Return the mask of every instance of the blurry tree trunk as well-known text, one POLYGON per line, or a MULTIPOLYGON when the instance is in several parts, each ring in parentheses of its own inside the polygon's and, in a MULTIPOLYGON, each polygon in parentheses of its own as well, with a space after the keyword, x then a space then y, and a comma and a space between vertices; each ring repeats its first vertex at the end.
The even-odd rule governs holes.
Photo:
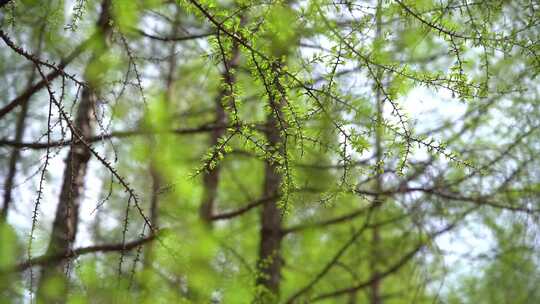
MULTIPOLYGON (((14 147, 9 157, 8 167, 8 171, 7 175, 5 179, 4 186, 3 205, 0 216, 0 222, 7 220, 8 211, 12 200, 12 192, 15 179, 16 171, 17 164, 20 156, 20 150, 18 147, 14 147)), ((26 127, 25 123, 27 115, 29 104, 28 102, 24 102, 18 115, 17 120, 15 134, 15 142, 21 142, 22 138, 23 138, 26 127)), ((31 84, 35 76, 35 70, 33 70, 29 80, 31 84)))
MULTIPOLYGON (((0 223, 6 221, 7 219, 9 209, 12 199, 12 193, 15 181, 15 177, 17 172, 17 166, 20 156, 20 147, 14 147, 9 157, 8 166, 8 171, 4 183, 3 205, 0 215, 0 223)), ((26 120, 28 112, 30 95, 27 100, 23 101, 20 112, 17 117, 14 142, 22 142, 26 128, 26 120)), ((40 56, 45 25, 41 25, 40 29, 38 45, 36 56, 40 56)), ((38 71, 33 67, 28 80, 28 84, 26 88, 30 88, 35 80, 38 71)))
MULTIPOLYGON (((152 147, 149 171, 151 177, 152 183, 150 202, 150 222, 153 228, 159 228, 159 197, 163 184, 163 179, 158 165, 155 159, 157 151, 155 149, 155 138, 151 134, 149 139, 152 143, 152 147)), ((171 100, 175 97, 174 90, 175 74, 177 66, 177 61, 176 54, 177 48, 176 43, 172 43, 169 50, 169 60, 168 69, 166 73, 166 81, 165 88, 167 105, 171 104, 171 100)), ((146 245, 145 250, 143 264, 145 269, 150 270, 153 257, 153 252, 154 242, 150 242, 146 245)), ((175 6, 176 12, 170 33, 171 37, 175 37, 179 34, 180 9, 175 6)))
MULTIPOLYGON (((159 226, 159 200, 160 190, 162 187, 162 178, 158 168, 156 168, 154 161, 151 161, 149 170, 152 181, 152 185, 150 201, 150 215, 149 219, 153 229, 157 229, 159 226)), ((145 247, 143 263, 143 268, 150 271, 154 255, 153 252, 153 242, 148 242, 145 247)))
MULTIPOLYGON (((277 203, 278 199, 267 200, 263 205, 261 216, 260 247, 259 248, 258 273, 257 285, 261 285, 271 292, 276 295, 279 293, 280 275, 282 263, 282 259, 280 254, 282 234, 281 233, 282 215, 277 203)), ((277 164, 267 161, 265 165, 265 171, 264 190, 263 197, 278 197, 281 183, 281 176, 278 172, 277 164)), ((266 136, 272 148, 282 150, 281 139, 277 123, 277 119, 272 113, 267 120, 267 129, 266 136)))
MULTIPOLYGON (((62 186, 60 192, 59 200, 52 229, 51 236, 47 250, 45 255, 56 255, 71 250, 76 237, 79 219, 78 211, 82 198, 85 177, 91 153, 84 144, 74 141, 70 148, 65 160, 66 165, 64 170, 62 186)), ((69 258, 48 263, 42 267, 37 293, 39 303, 65 303, 67 298, 68 284, 67 274, 70 272, 66 268, 69 264, 69 258)), ((73 125, 80 136, 86 138, 92 136, 94 129, 94 108, 97 97, 91 84, 87 82, 87 86, 83 88, 79 105, 73 125)), ((109 0, 103 0, 101 8, 101 13, 98 23, 98 28, 104 36, 109 28, 109 0)), ((99 58, 103 54, 99 51, 92 54, 90 62, 99 58)))
MULTIPOLYGON (((82 192, 84 185, 84 180, 89 160, 91 155, 89 150, 82 144, 72 144, 65 161, 66 164, 60 196, 53 225, 51 236, 46 253, 48 255, 54 255, 70 250, 75 240, 79 218, 78 213, 79 206, 82 199, 82 192)), ((52 262, 42 267, 40 280, 38 287, 38 297, 46 303, 51 303, 64 302, 67 289, 56 284, 47 288, 48 282, 61 282, 57 279, 68 279, 61 277, 65 276, 65 269, 69 262, 66 258, 64 260, 52 262), (53 287, 55 296, 49 296, 53 287)), ((81 136, 87 137, 92 135, 93 125, 93 105, 95 101, 95 97, 88 87, 83 90, 81 99, 74 124, 81 136)), ((62 282, 63 286, 68 282, 62 282)))
MULTIPOLYGON (((17 171, 17 164, 19 160, 20 154, 20 148, 14 146, 9 158, 8 167, 8 171, 4 183, 3 205, 0 216, 0 222, 7 220, 8 212, 12 199, 12 192, 15 180, 15 176, 17 171)), ((23 138, 26 127, 25 123, 29 106, 29 102, 25 101, 22 105, 19 113, 17 119, 16 126, 14 142, 21 142, 23 138)), ((35 69, 33 69, 29 80, 30 86, 34 79, 36 74, 35 69)))
POLYGON ((358 292, 354 291, 350 293, 348 297, 348 302, 346 303, 351 304, 356 304, 357 302, 357 293, 358 292))
MULTIPOLYGON (((278 162, 270 160, 266 160, 265 167, 265 176, 263 193, 263 197, 275 197, 275 199, 266 201, 262 206, 259 254, 257 265, 257 286, 265 288, 257 295, 257 302, 270 303, 276 302, 279 295, 279 291, 281 276, 281 269, 283 261, 281 256, 282 224, 282 211, 278 205, 279 196, 282 177, 278 170, 279 166, 278 162)), ((280 120, 282 116, 282 104, 274 98, 270 97, 270 101, 271 112, 267 117, 265 134, 268 142, 269 148, 273 155, 280 155, 277 157, 285 157, 284 143, 280 133, 280 120)), ((280 86, 278 81, 275 85, 280 86)))
POLYGON ((379 277, 378 265, 379 263, 378 259, 380 258, 379 253, 380 239, 379 228, 375 226, 372 232, 372 246, 371 251, 372 251, 371 255, 372 259, 371 272, 371 277, 374 278, 371 284, 370 289, 370 304, 381 304, 382 301, 380 293, 380 288, 381 280, 379 277))
MULTIPOLYGON (((377 194, 374 198, 374 206, 373 213, 375 214, 374 218, 377 219, 376 213, 382 204, 382 197, 380 194, 382 191, 382 176, 381 172, 383 151, 382 142, 382 127, 383 111, 381 86, 383 83, 382 79, 383 75, 382 70, 378 67, 377 72, 378 84, 376 84, 376 113, 375 136, 375 144, 376 168, 377 172, 375 184, 375 191, 377 194)), ((381 279, 379 277, 379 259, 381 259, 380 250, 380 245, 381 239, 378 225, 375 225, 372 230, 371 263, 371 277, 374 278, 370 287, 370 304, 382 304, 382 300, 380 292, 381 279)), ((375 39, 382 39, 381 18, 381 0, 378 0, 376 11, 376 34, 375 39)))
MULTIPOLYGON (((217 145, 220 139, 225 134, 229 120, 224 104, 233 93, 230 88, 233 87, 236 80, 235 73, 233 71, 237 69, 240 59, 240 52, 238 43, 234 42, 229 58, 224 59, 224 68, 220 78, 224 81, 220 86, 218 94, 215 99, 214 103, 215 107, 215 124, 223 127, 214 129, 210 134, 210 146, 213 147, 217 145)), ((219 163, 215 167, 204 172, 203 179, 203 196, 199 211, 201 219, 209 225, 214 214, 215 204, 219 182, 221 168, 219 163)), ((242 18, 242 24, 244 19, 242 18)))

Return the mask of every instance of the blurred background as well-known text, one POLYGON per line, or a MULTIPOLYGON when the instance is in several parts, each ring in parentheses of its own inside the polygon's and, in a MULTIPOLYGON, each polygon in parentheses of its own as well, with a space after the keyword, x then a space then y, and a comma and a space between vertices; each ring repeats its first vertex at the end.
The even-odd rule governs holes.
POLYGON ((0 0, 0 180, 2 198, 0 220, 0 303, 406 303, 540 303, 540 261, 538 233, 540 181, 539 40, 540 6, 536 1, 406 0, 349 1, 79 0, 0 0))

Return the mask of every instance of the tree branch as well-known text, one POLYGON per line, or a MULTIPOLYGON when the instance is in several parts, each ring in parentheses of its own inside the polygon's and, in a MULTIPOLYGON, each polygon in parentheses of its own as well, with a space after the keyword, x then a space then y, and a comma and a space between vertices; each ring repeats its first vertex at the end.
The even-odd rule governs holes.
MULTIPOLYGON (((53 262, 57 262, 65 259, 78 257, 79 256, 94 253, 104 253, 126 251, 133 250, 139 246, 154 240, 159 236, 155 234, 153 234, 146 237, 135 240, 124 244, 120 243, 104 244, 78 248, 70 251, 52 255, 44 255, 33 258, 20 263, 10 268, 0 269, 0 274, 5 273, 20 272, 32 267, 46 265, 53 262)), ((159 231, 164 231, 163 229, 159 231)))

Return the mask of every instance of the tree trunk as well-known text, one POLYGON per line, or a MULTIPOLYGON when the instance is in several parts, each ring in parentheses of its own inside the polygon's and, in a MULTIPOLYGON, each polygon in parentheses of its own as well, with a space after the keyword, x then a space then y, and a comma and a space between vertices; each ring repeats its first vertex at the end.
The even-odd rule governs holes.
MULTIPOLYGON (((20 148, 14 147, 9 157, 8 172, 4 184, 3 206, 0 215, 0 223, 7 220, 8 213, 12 199, 12 192, 17 171, 17 166, 20 156, 20 148)), ((22 142, 26 128, 26 121, 29 105, 30 95, 22 103, 21 109, 17 118, 14 142, 22 142)), ((42 25, 40 29, 38 45, 36 55, 39 57, 41 53, 42 44, 45 25, 42 25)), ((37 75, 37 71, 35 67, 33 67, 28 81, 27 89, 31 87, 37 75)))
MULTIPOLYGON (((374 206, 373 211, 375 220, 377 220, 376 214, 383 203, 383 199, 381 195, 383 182, 380 168, 378 168, 382 163, 383 159, 382 134, 382 126, 383 114, 382 95, 381 88, 376 84, 376 109, 375 142, 375 150, 377 166, 377 174, 375 183, 375 191, 377 194, 374 198, 374 206)), ((381 281, 379 272, 380 258, 380 245, 381 239, 379 227, 375 226, 372 231, 371 262, 371 276, 374 278, 370 286, 370 304, 382 304, 382 299, 380 289, 381 281)), ((380 39, 382 34, 381 9, 381 0, 378 0, 376 11, 376 39, 380 39)), ((377 72, 378 83, 382 85, 383 81, 382 80, 383 74, 382 70, 378 67, 377 72)))
MULTIPOLYGON (((230 88, 233 87, 236 80, 235 74, 230 72, 237 69, 240 59, 240 51, 236 41, 233 45, 230 57, 224 60, 224 69, 221 75, 224 82, 221 86, 214 102, 215 106, 215 116, 216 114, 215 124, 218 125, 223 126, 223 128, 216 128, 211 132, 210 145, 212 147, 217 145, 219 141, 224 135, 226 131, 226 126, 229 121, 227 113, 222 100, 233 93, 230 88)), ((218 163, 215 167, 204 173, 203 178, 203 182, 204 190, 202 202, 199 211, 201 219, 209 225, 214 214, 215 204, 219 182, 219 179, 221 168, 218 163)))
MULTIPOLYGON (((261 303, 272 303, 277 302, 279 295, 279 291, 281 276, 281 269, 283 262, 281 255, 282 225, 282 212, 278 205, 278 200, 282 178, 281 174, 278 171, 278 164, 268 159, 265 164, 265 175, 263 197, 276 197, 276 199, 266 201, 262 207, 261 220, 259 255, 257 266, 258 274, 256 283, 258 287, 263 287, 258 291, 256 302, 261 303)), ((282 115, 281 110, 281 105, 270 98, 272 113, 267 117, 266 130, 266 137, 268 141, 270 151, 275 151, 282 157, 284 157, 284 147, 280 132, 279 120, 282 115)))
MULTIPOLYGON (((46 255, 54 255, 71 250, 76 237, 79 220, 79 208, 82 198, 85 177, 91 153, 85 145, 74 141, 65 160, 66 165, 64 170, 61 191, 46 255)), ((38 286, 37 295, 39 303, 65 303, 67 299, 68 285, 69 259, 63 259, 46 264, 42 268, 38 286)), ((94 129, 94 115, 93 111, 96 100, 95 89, 89 83, 83 88, 81 98, 73 124, 79 135, 86 138, 92 136, 94 129)), ((104 0, 101 7, 102 11, 98 23, 98 28, 104 36, 109 31, 109 0, 104 0)), ((95 60, 101 56, 101 52, 93 52, 90 61, 95 60)))
MULTIPOLYGON (((52 230, 51 237, 46 253, 48 255, 54 255, 70 250, 75 240, 79 220, 78 211, 82 196, 83 187, 89 159, 91 155, 89 150, 81 143, 72 145, 65 161, 66 165, 64 172, 63 182, 52 230)), ((52 262, 42 267, 40 280, 38 287, 38 299, 46 303, 62 303, 66 301, 67 286, 66 267, 69 263, 69 259, 63 259, 59 261, 52 262)), ((95 102, 95 97, 90 88, 85 88, 82 93, 82 97, 79 106, 74 124, 81 136, 88 137, 92 135, 93 127, 93 106, 95 102)))
MULTIPOLYGON (((15 177, 17 170, 17 165, 20 155, 20 148, 14 147, 9 158, 8 171, 4 184, 3 205, 0 216, 0 223, 7 220, 8 212, 12 199, 12 194, 13 186, 15 181, 15 177)), ((29 102, 25 101, 22 105, 21 109, 17 118, 17 121, 15 133, 15 142, 21 142, 23 138, 26 127, 25 123, 29 106, 29 102)), ((29 83, 31 85, 35 77, 35 69, 33 69, 30 78, 29 83)))
MULTIPOLYGON (((154 135, 150 135, 149 140, 152 144, 150 160, 149 171, 151 177, 152 183, 150 202, 150 222, 153 228, 159 228, 159 197, 163 184, 163 178, 155 158, 158 152, 155 147, 156 141, 154 135)), ((176 52, 177 50, 176 43, 172 43, 169 50, 169 60, 168 69, 166 73, 166 85, 165 83, 166 100, 168 106, 175 96, 174 91, 175 74, 177 66, 176 52)), ((150 242, 145 246, 145 250, 143 264, 144 269, 149 270, 151 269, 153 258, 154 260, 153 253, 154 242, 150 242)), ((170 33, 171 37, 175 37, 179 34, 180 9, 176 7, 176 12, 170 33)))

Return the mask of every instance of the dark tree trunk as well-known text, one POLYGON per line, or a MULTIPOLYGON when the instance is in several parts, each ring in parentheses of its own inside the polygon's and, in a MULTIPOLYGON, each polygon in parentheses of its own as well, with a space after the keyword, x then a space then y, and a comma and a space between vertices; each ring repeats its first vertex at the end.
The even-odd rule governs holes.
MULTIPOLYGON (((8 213, 12 199, 12 192, 15 180, 15 176, 17 171, 17 164, 19 160, 20 154, 20 148, 14 147, 9 158, 8 171, 4 184, 3 206, 0 215, 0 222, 7 220, 8 213)), ((18 116, 17 121, 15 133, 15 142, 21 142, 23 138, 26 127, 25 123, 29 106, 29 101, 24 101, 18 116)), ((35 76, 35 69, 30 78, 30 85, 31 85, 35 76)))
MULTIPOLYGON (((274 294, 278 295, 281 276, 282 257, 280 253, 282 236, 281 235, 282 213, 277 204, 277 200, 268 200, 263 206, 261 216, 261 224, 258 269, 260 273, 256 283, 263 286, 274 294)), ((264 197, 275 196, 279 191, 281 180, 281 176, 277 173, 274 165, 266 163, 266 167, 264 197)))
MULTIPOLYGON (((56 255, 71 250, 77 234, 77 228, 79 221, 79 208, 82 198, 85 178, 91 153, 84 144, 74 141, 66 157, 61 190, 50 239, 46 255, 56 255)), ((37 291, 38 303, 65 303, 67 299, 68 285, 69 259, 63 259, 46 264, 42 267, 37 291)), ((94 111, 96 100, 96 95, 90 83, 83 90, 73 125, 79 135, 86 138, 92 136, 94 131, 94 111)), ((102 11, 97 25, 102 34, 106 35, 109 30, 109 0, 104 0, 101 7, 102 11)), ((97 51, 92 54, 91 61, 97 59, 102 55, 101 51, 97 51)))
MULTIPOLYGON (((12 200, 12 193, 17 171, 17 166, 20 156, 20 148, 14 147, 9 157, 8 172, 4 184, 3 206, 0 215, 0 222, 6 221, 12 200)), ((14 142, 22 142, 26 128, 26 120, 28 112, 30 95, 25 97, 26 99, 22 101, 21 109, 17 118, 14 142)), ((45 26, 43 25, 39 30, 39 40, 36 54, 39 58, 41 51, 45 26)), ((38 72, 35 67, 33 67, 28 81, 27 90, 31 88, 38 72)))
MULTIPOLYGON (((159 215, 158 211, 159 205, 159 199, 160 191, 162 183, 162 179, 161 175, 156 168, 154 163, 152 162, 149 169, 152 181, 152 185, 150 201, 150 223, 154 229, 158 229, 159 225, 159 215)), ((151 270, 152 266, 152 262, 154 259, 154 245, 152 241, 146 244, 144 253, 143 266, 145 270, 151 270)))
MULTIPOLYGON (((258 293, 257 302, 264 303, 273 303, 278 300, 283 260, 281 255, 282 225, 282 211, 278 205, 278 200, 282 178, 281 174, 278 171, 278 164, 268 159, 265 165, 265 171, 264 190, 263 197, 276 197, 276 199, 269 200, 263 204, 261 215, 261 227, 260 236, 259 257, 257 265, 258 275, 256 283, 259 287, 263 287, 262 291, 258 293)), ((268 141, 270 151, 274 151, 283 158, 284 156, 284 144, 280 133, 281 105, 271 100, 272 113, 267 117, 266 130, 266 137, 268 141)))
MULTIPOLYGON (((81 200, 85 177, 91 152, 81 143, 72 145, 65 161, 66 165, 64 171, 62 187, 54 221, 50 240, 46 253, 48 255, 56 255, 63 252, 67 252, 71 249, 76 237, 79 218, 78 212, 81 200)), ((64 258, 63 260, 55 261, 43 266, 38 287, 38 298, 45 303, 63 303, 66 299, 67 287, 66 266, 68 266, 69 260, 64 258), (59 282, 52 287, 51 282, 59 282)), ((95 102, 95 97, 89 88, 85 88, 82 93, 82 97, 78 109, 76 118, 74 124, 81 136, 88 137, 92 135, 93 127, 93 106, 95 102)))
MULTIPOLYGON (((212 147, 217 145, 219 140, 224 136, 229 119, 223 103, 225 98, 233 93, 230 88, 233 87, 236 80, 235 74, 231 73, 231 70, 236 70, 239 64, 240 56, 240 51, 237 43, 234 42, 230 57, 224 61, 224 69, 221 76, 224 81, 219 90, 219 92, 215 99, 215 124, 218 125, 223 126, 223 128, 216 128, 212 131, 210 139, 210 146, 212 147)), ((201 219, 209 225, 214 214, 215 204, 219 182, 219 179, 221 168, 218 163, 215 167, 204 173, 203 178, 203 182, 204 190, 202 202, 199 210, 201 219)))

